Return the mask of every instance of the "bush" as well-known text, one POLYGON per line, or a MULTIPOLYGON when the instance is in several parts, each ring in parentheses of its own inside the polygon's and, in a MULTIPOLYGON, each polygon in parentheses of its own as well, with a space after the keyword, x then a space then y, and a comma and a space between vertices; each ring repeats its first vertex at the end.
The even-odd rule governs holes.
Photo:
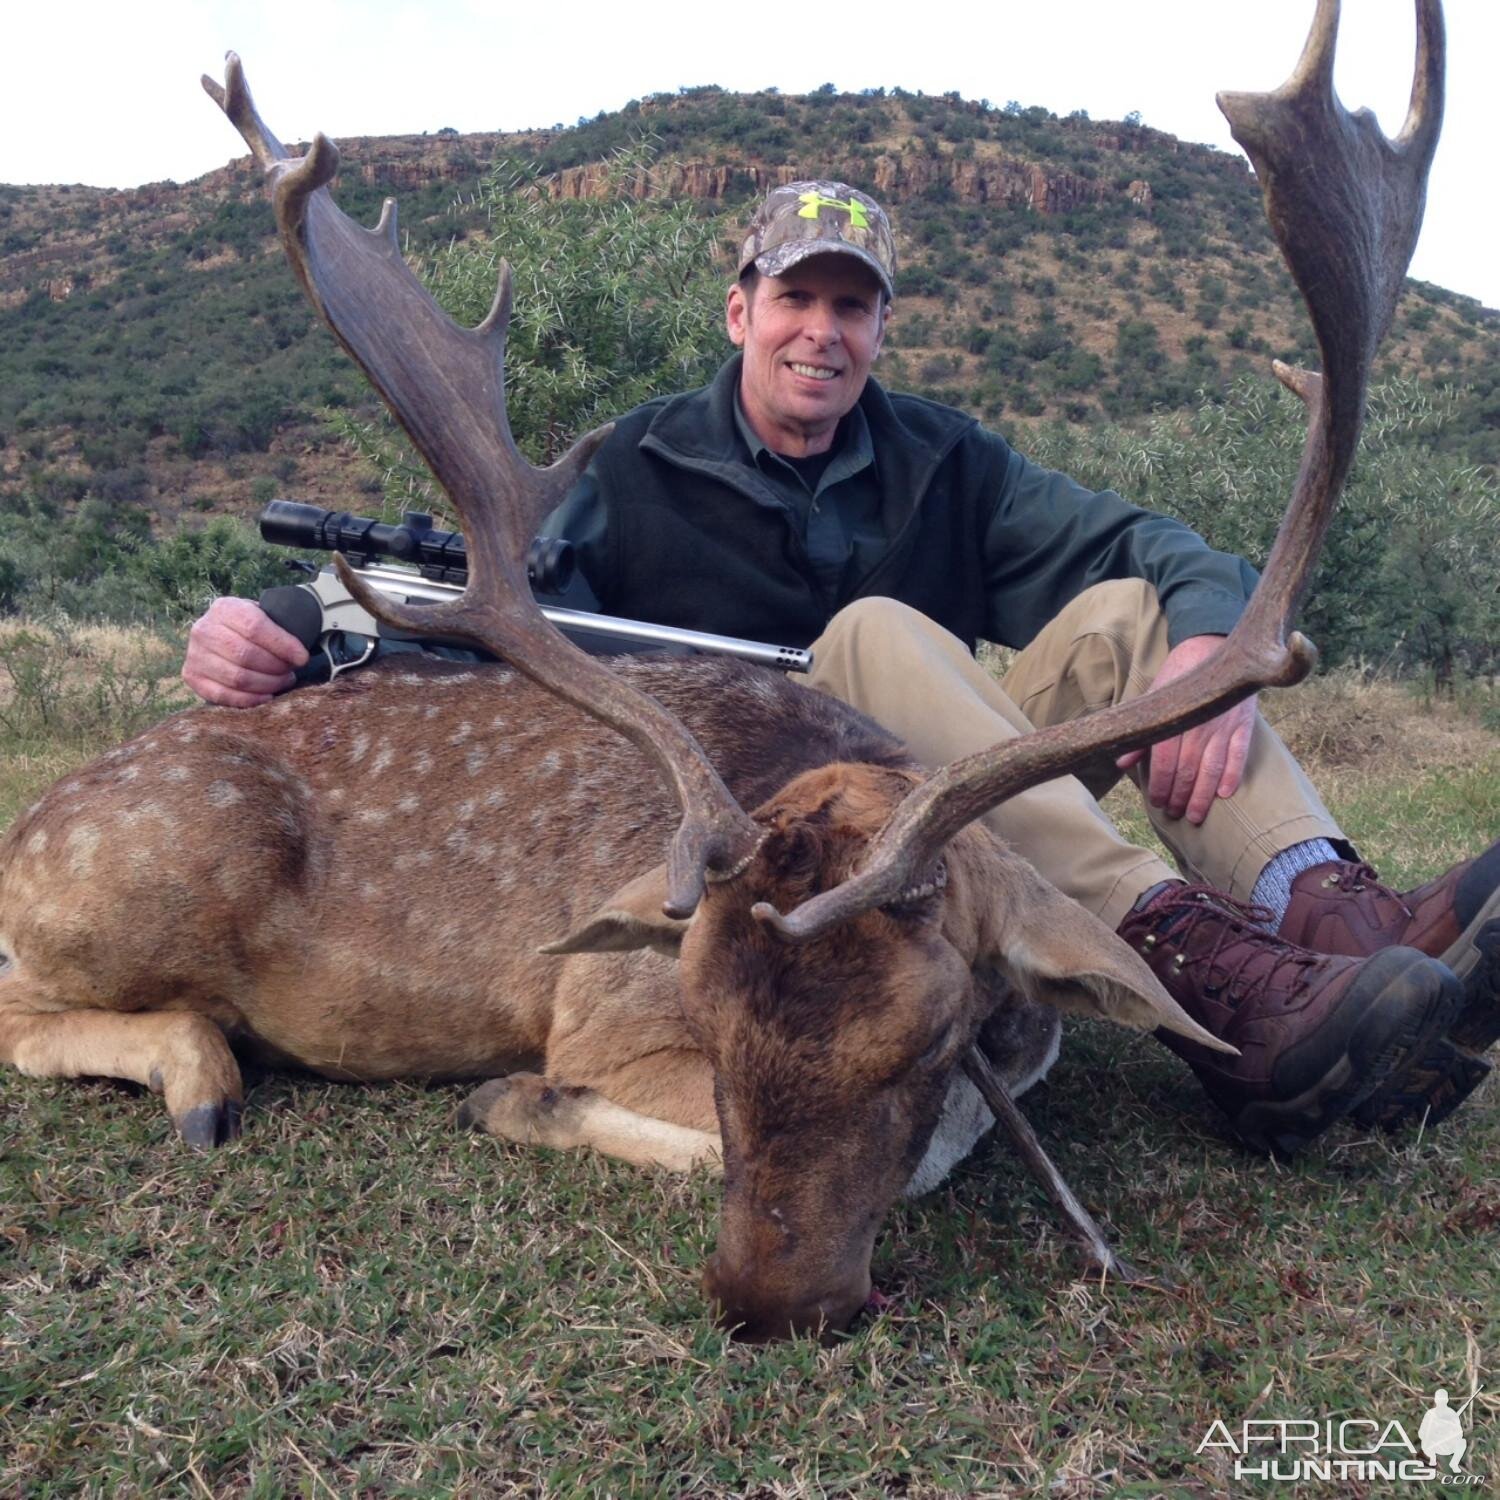
POLYGON ((224 595, 254 597, 267 588, 286 582, 285 551, 267 546, 243 524, 220 516, 198 530, 184 529, 150 547, 143 548, 130 557, 124 570, 140 584, 156 615, 170 622, 188 622, 200 615, 213 598, 224 595))
MULTIPOLYGON (((536 167, 504 158, 490 171, 480 194, 489 232, 482 238, 456 242, 430 257, 420 269, 437 300, 461 325, 475 326, 490 310, 502 257, 513 267, 513 309, 506 354, 506 400, 510 427, 519 448, 535 464, 553 463, 583 433, 656 395, 705 384, 728 352, 722 332, 725 273, 718 255, 718 229, 692 202, 632 196, 639 181, 652 181, 655 151, 641 142, 617 152, 610 162, 611 196, 581 201, 553 199, 536 167)), ((426 470, 388 419, 373 424, 335 416, 334 425, 383 475, 387 508, 440 505, 426 470)))
MULTIPOLYGON (((1381 664, 1431 672, 1439 682, 1500 669, 1500 603, 1494 587, 1492 538, 1500 532, 1500 490, 1492 475, 1433 449, 1453 410, 1453 400, 1402 379, 1372 388, 1364 439, 1332 524, 1298 624, 1319 646, 1325 663, 1381 664)), ((1183 520, 1216 547, 1262 563, 1293 488, 1304 442, 1304 410, 1292 395, 1261 380, 1241 380, 1232 385, 1226 401, 1203 397, 1191 415, 1167 414, 1153 419, 1142 434, 1109 424, 1089 429, 1043 428, 1031 445, 1033 457, 1095 488, 1118 488, 1132 500, 1183 520)))
POLYGON ((137 732, 185 703, 172 686, 181 649, 167 640, 145 642, 146 649, 109 649, 61 615, 43 624, 0 632, 0 733, 11 746, 40 742, 52 747, 70 743, 92 748, 137 732))

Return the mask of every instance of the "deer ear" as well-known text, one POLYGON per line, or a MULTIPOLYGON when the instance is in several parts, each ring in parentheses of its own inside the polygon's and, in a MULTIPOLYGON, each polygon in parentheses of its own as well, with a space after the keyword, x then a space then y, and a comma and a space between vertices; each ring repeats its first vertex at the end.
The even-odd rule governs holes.
POLYGON ((589 952, 627 951, 650 948, 675 958, 690 922, 666 917, 662 909, 668 895, 667 867, 664 863, 627 883, 580 925, 560 939, 542 946, 539 952, 556 955, 589 952))
POLYGON ((1063 1011, 1100 1017, 1128 1027, 1146 1030, 1162 1027, 1219 1052, 1234 1054, 1237 1050, 1202 1028, 1169 995, 1141 957, 1099 919, 1060 892, 1023 861, 1016 858, 1012 877, 1003 883, 1004 898, 989 915, 982 956, 1026 995, 1063 1011))

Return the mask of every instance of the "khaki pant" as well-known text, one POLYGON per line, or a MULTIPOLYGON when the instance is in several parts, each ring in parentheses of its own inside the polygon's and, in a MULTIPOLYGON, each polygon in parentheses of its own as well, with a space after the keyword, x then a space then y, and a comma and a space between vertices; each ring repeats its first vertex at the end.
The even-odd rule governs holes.
MULTIPOLYGON (((916 611, 889 599, 861 599, 838 614, 812 646, 816 661, 808 683, 866 712, 904 740, 915 756, 934 768, 1035 728, 1071 720, 1146 692, 1168 650, 1166 621, 1151 585, 1132 580, 1096 585, 1062 609, 998 681, 977 664, 959 640, 916 611)), ((1142 894, 1157 882, 1177 876, 1158 856, 1126 843, 1096 803, 1122 774, 1107 760, 1017 795, 986 815, 986 823, 1068 895, 1115 927, 1142 894)), ((1257 716, 1245 777, 1234 797, 1218 800, 1198 827, 1147 808, 1153 827, 1188 877, 1247 900, 1261 870, 1276 853, 1305 839, 1343 837, 1310 783, 1274 732, 1257 716)))

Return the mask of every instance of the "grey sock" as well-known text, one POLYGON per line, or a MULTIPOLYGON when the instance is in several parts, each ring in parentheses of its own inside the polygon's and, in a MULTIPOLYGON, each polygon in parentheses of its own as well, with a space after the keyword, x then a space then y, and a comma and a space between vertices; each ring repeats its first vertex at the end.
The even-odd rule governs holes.
POLYGON ((1278 927, 1285 916, 1291 896, 1291 884, 1298 875, 1315 866, 1340 859, 1341 855, 1327 839, 1316 838, 1293 845, 1277 854, 1262 870, 1251 893, 1251 903, 1269 909, 1273 916, 1272 927, 1278 927))

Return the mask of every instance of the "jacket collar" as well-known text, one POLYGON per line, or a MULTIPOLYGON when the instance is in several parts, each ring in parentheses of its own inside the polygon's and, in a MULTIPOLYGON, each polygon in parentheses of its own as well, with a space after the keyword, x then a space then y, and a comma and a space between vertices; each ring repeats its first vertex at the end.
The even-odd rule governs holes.
MULTIPOLYGON (((882 490, 883 525, 888 536, 895 537, 919 506, 942 459, 977 423, 965 413, 918 397, 900 396, 894 401, 872 377, 858 401, 869 430, 882 490)), ((684 468, 709 473, 756 499, 764 499, 765 484, 757 470, 745 463, 734 415, 742 358, 738 352, 724 363, 711 385, 666 400, 657 411, 638 446, 684 468)))

